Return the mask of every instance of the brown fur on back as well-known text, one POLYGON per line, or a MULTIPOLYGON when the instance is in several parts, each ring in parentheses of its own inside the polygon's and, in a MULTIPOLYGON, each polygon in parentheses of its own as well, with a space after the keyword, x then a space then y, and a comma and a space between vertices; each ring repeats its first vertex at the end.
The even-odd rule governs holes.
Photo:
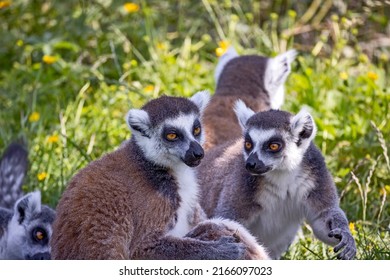
POLYGON ((235 114, 233 110, 234 103, 237 99, 241 99, 249 107, 256 112, 270 109, 270 98, 264 86, 264 74, 267 63, 267 58, 259 56, 242 56, 233 59, 227 63, 223 70, 219 79, 215 93, 208 105, 203 116, 203 123, 206 136, 206 142, 204 146, 206 150, 231 140, 236 139, 241 136, 241 131, 235 114))
POLYGON ((53 259, 119 259, 142 258, 142 245, 148 246, 148 240, 144 240, 165 231, 175 210, 170 202, 155 191, 148 182, 138 178, 144 178, 142 170, 137 165, 133 156, 130 151, 130 141, 117 150, 91 163, 74 177, 65 191, 57 207, 57 217, 53 227, 52 248, 53 259))

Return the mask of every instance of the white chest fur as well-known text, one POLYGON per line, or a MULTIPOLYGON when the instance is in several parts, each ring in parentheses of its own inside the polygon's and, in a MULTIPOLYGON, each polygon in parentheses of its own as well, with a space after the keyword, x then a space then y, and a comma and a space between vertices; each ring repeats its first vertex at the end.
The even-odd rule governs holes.
POLYGON ((280 258, 280 255, 286 250, 293 240, 305 216, 305 212, 304 207, 307 194, 314 186, 313 181, 309 178, 309 174, 305 174, 303 170, 298 170, 293 173, 275 173, 267 174, 266 180, 263 181, 263 185, 259 186, 259 190, 257 198, 257 202, 262 206, 262 210, 249 222, 248 226, 253 234, 270 250, 270 254, 272 258, 280 258))
POLYGON ((182 237, 190 231, 190 227, 189 220, 192 215, 196 205, 198 201, 198 186, 196 178, 195 171, 191 168, 183 164, 179 164, 173 171, 173 175, 178 183, 178 192, 180 199, 180 204, 176 214, 177 214, 177 221, 173 228, 166 234, 177 237, 182 237))

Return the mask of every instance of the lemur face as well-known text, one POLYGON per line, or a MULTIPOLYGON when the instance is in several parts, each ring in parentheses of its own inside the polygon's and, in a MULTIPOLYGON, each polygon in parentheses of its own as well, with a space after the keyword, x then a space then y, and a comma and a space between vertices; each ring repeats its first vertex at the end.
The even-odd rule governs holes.
POLYGON ((284 170, 290 171, 295 169, 300 163, 304 154, 315 134, 315 127, 314 122, 310 114, 303 110, 295 116, 287 112, 276 110, 272 110, 265 112, 255 113, 245 105, 242 101, 238 101, 235 106, 235 111, 244 132, 244 152, 245 166, 249 173, 253 175, 262 175, 275 170, 283 171, 284 170))
POLYGON ((55 216, 55 211, 46 206, 41 206, 40 195, 36 193, 32 193, 23 197, 16 203, 15 208, 14 215, 9 226, 7 249, 9 249, 8 258, 11 259, 47 260, 51 258, 50 240, 52 232, 52 226, 55 216))
POLYGON ((188 166, 193 167, 198 166, 205 153, 201 145, 204 141, 204 137, 201 125, 201 115, 209 100, 209 94, 206 92, 199 92, 189 99, 165 96, 151 101, 144 106, 141 110, 135 109, 130 110, 127 117, 128 123, 133 133, 134 139, 142 150, 146 158, 159 165, 170 168, 183 163, 188 166))

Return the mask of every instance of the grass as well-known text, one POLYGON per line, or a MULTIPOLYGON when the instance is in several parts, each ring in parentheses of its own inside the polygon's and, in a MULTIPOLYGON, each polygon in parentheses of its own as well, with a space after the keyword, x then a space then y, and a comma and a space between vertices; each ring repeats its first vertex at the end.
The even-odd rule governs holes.
MULTIPOLYGON (((261 54, 271 56, 294 47, 300 52, 287 83, 286 101, 283 109, 296 113, 303 104, 310 108, 318 127, 316 142, 324 154, 341 196, 341 205, 351 222, 350 226, 358 246, 358 259, 390 259, 390 176, 389 149, 390 121, 389 48, 374 43, 377 37, 385 34, 389 21, 389 6, 385 4, 355 4, 351 1, 343 8, 326 1, 322 6, 317 2, 295 4, 291 1, 137 1, 138 9, 127 13, 121 1, 100 0, 92 1, 0 1, 0 108, 0 152, 14 139, 23 139, 28 143, 30 168, 25 186, 26 191, 42 189, 44 202, 54 207, 71 177, 89 162, 114 149, 131 136, 123 118, 130 107, 139 107, 147 101, 163 94, 182 96, 189 96, 199 90, 215 88, 213 73, 217 60, 215 51, 220 41, 230 42, 242 54, 261 54)), ((284 259, 334 259, 331 248, 314 239, 310 228, 305 225, 296 244, 284 255, 284 259)))

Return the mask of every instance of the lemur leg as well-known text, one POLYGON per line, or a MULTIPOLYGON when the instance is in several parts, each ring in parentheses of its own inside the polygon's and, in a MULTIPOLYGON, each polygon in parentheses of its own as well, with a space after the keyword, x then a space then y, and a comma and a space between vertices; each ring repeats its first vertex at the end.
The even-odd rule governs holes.
POLYGON ((336 256, 340 259, 353 259, 356 254, 356 247, 354 239, 350 233, 348 221, 344 213, 338 206, 334 206, 323 210, 316 215, 312 215, 308 220, 317 238, 326 243, 330 245, 334 246, 334 252, 339 254, 336 256))

